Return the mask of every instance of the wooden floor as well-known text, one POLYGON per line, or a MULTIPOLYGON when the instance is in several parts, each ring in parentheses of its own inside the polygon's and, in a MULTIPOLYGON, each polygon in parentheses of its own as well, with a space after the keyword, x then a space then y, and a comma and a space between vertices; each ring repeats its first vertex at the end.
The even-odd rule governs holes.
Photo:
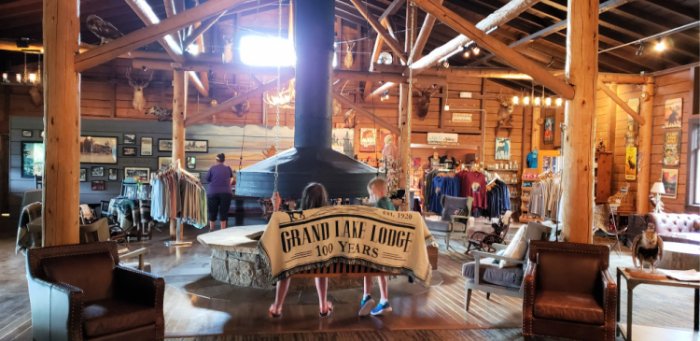
MULTIPOLYGON (((330 297, 336 308, 331 318, 319 319, 315 290, 311 282, 304 283, 299 279, 290 292, 281 319, 272 320, 266 316, 267 308, 274 298, 274 289, 244 289, 217 282, 209 276, 209 249, 196 243, 188 247, 168 248, 163 245, 166 233, 158 233, 152 242, 142 243, 150 248, 147 260, 152 264, 153 272, 162 275, 167 282, 165 302, 166 336, 173 339, 224 340, 273 339, 305 340, 312 339, 369 340, 441 339, 490 340, 520 340, 521 310, 522 301, 517 298, 493 296, 487 301, 483 293, 477 292, 473 297, 469 314, 465 313, 463 306, 464 281, 461 276, 461 265, 470 259, 462 253, 458 242, 451 243, 459 250, 446 252, 441 244, 438 269, 429 289, 416 283, 412 284, 402 277, 390 280, 390 299, 394 312, 382 317, 369 317, 361 318, 356 316, 361 292, 360 286, 350 289, 334 289, 331 282, 330 297)), ((23 257, 14 254, 14 235, 4 228, 0 241, 0 339, 31 340, 31 323, 23 257)), ((692 328, 692 290, 641 286, 635 290, 635 323, 678 328, 692 328)), ((632 265, 628 254, 612 254, 610 267, 632 265)), ((194 241, 197 231, 188 231, 187 239, 194 241)), ((623 287, 623 307, 626 295, 623 287)))

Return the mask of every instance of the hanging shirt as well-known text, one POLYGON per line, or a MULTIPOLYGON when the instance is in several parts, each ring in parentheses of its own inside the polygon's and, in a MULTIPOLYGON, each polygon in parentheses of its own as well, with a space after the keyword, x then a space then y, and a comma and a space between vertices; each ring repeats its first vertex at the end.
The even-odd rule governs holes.
POLYGON ((461 191, 460 196, 465 197, 474 197, 472 208, 486 209, 488 207, 486 193, 486 177, 481 172, 464 171, 457 174, 461 181, 461 191))

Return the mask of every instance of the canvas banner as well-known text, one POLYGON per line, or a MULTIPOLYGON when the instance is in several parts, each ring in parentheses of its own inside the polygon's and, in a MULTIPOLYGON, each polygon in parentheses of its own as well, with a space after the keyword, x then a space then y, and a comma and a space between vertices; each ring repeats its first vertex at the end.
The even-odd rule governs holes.
POLYGON ((431 272, 426 246, 426 239, 432 239, 421 215, 415 212, 399 212, 361 206, 330 206, 301 212, 277 212, 273 214, 267 227, 260 240, 261 253, 270 267, 273 281, 285 278, 299 272, 324 267, 335 263, 364 265, 387 273, 409 275, 425 283, 429 283, 431 272))

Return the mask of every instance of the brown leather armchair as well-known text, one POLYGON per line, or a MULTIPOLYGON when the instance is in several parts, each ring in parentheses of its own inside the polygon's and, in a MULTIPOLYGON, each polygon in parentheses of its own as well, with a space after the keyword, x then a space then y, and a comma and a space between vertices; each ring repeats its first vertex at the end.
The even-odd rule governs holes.
POLYGON ((525 276, 525 293, 523 303, 523 336, 528 338, 537 335, 563 337, 584 340, 615 340, 616 306, 617 302, 616 283, 608 272, 609 250, 608 246, 557 242, 531 241, 529 256, 530 263, 525 276))
POLYGON ((94 243, 30 249, 27 254, 27 274, 32 315, 33 339, 40 340, 145 340, 164 339, 164 317, 163 312, 164 280, 134 269, 120 266, 116 242, 100 242, 94 243))

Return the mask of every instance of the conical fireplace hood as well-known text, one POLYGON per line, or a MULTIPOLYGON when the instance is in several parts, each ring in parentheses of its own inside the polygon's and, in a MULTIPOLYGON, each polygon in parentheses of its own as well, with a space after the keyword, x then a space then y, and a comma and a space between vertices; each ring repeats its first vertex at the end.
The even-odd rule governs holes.
POLYGON ((306 185, 310 182, 321 182, 327 189, 331 198, 350 198, 367 196, 366 184, 378 171, 374 168, 366 165, 331 149, 332 112, 331 107, 331 84, 334 30, 334 0, 294 0, 294 24, 296 61, 294 147, 239 171, 236 187, 236 194, 241 196, 268 197, 273 193, 275 165, 278 167, 278 189, 282 197, 298 198, 306 185))

